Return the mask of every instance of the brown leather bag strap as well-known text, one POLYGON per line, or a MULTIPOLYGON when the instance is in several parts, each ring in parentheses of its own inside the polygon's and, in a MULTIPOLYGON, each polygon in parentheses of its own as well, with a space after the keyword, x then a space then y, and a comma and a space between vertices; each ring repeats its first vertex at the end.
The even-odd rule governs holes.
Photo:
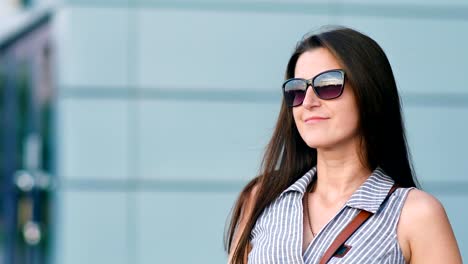
MULTIPOLYGON (((334 255, 337 251, 354 232, 371 216, 374 214, 367 211, 361 210, 357 216, 345 227, 335 240, 330 246, 322 257, 319 263, 322 264, 326 264, 334 255)), ((382 204, 386 203, 385 202, 398 187, 394 184, 389 191, 387 195, 382 204)))

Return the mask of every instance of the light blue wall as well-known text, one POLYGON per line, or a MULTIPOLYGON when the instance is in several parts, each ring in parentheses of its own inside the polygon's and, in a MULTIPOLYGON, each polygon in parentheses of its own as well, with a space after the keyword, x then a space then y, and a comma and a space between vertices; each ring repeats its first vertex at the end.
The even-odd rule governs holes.
POLYGON ((286 62, 297 40, 308 31, 324 24, 341 24, 354 27, 370 35, 385 49, 393 67, 403 97, 408 136, 419 178, 426 190, 437 196, 444 204, 454 228, 464 257, 468 257, 468 230, 462 225, 468 221, 468 214, 462 209, 468 200, 468 163, 466 152, 468 148, 468 90, 465 71, 468 67, 468 3, 463 0, 443 1, 439 0, 385 1, 356 0, 342 4, 325 1, 213 1, 189 0, 169 1, 147 0, 132 1, 118 0, 70 0, 61 7, 56 18, 57 39, 59 44, 59 117, 58 122, 59 148, 58 159, 60 184, 57 193, 57 239, 55 243, 56 264, 90 263, 223 263, 226 259, 222 249, 223 228, 229 211, 242 185, 257 173, 262 152, 272 131, 280 102, 280 87, 286 62))

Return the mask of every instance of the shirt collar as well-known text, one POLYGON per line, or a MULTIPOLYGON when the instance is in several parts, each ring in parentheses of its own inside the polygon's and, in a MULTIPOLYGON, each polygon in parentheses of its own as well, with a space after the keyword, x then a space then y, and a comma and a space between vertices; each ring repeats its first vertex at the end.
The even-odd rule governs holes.
POLYGON ((284 195, 286 193, 295 191, 300 193, 303 195, 305 192, 312 179, 315 175, 316 171, 316 166, 315 166, 307 172, 300 178, 280 194, 280 196, 284 195))
MULTIPOLYGON (((377 167, 368 178, 352 195, 346 203, 346 206, 367 211, 372 213, 376 213, 382 203, 385 199, 394 182, 392 178, 384 173, 384 171, 379 167, 377 167)), ((316 165, 311 169, 279 195, 281 196, 289 192, 298 192, 304 195, 308 185, 316 179, 316 165)))
POLYGON ((384 171, 379 167, 377 167, 365 182, 355 191, 346 204, 347 206, 367 211, 372 213, 376 213, 387 196, 389 191, 394 184, 393 180, 390 176, 386 175, 384 171))

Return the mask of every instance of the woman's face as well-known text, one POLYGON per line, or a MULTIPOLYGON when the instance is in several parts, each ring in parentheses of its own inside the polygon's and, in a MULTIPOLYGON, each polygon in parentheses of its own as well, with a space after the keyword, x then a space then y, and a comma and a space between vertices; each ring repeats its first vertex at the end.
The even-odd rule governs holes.
MULTIPOLYGON (((353 92, 349 84, 345 83, 345 87, 341 96, 337 98, 329 100, 323 100, 318 98, 311 87, 309 86, 303 104, 292 108, 295 123, 302 138, 309 147, 319 149, 334 149, 338 147, 356 143, 359 137, 358 132, 358 125, 359 117, 358 110, 353 92)), ((311 79, 318 74, 327 70, 342 68, 334 56, 326 48, 317 48, 301 54, 297 61, 295 69, 295 78, 311 79)))

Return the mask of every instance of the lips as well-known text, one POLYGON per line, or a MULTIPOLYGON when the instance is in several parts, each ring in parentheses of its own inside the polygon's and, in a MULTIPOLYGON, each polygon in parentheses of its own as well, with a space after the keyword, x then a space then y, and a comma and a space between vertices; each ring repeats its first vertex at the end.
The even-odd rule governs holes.
POLYGON ((329 119, 329 118, 317 116, 311 116, 313 117, 309 117, 304 120, 305 123, 315 123, 329 119))

